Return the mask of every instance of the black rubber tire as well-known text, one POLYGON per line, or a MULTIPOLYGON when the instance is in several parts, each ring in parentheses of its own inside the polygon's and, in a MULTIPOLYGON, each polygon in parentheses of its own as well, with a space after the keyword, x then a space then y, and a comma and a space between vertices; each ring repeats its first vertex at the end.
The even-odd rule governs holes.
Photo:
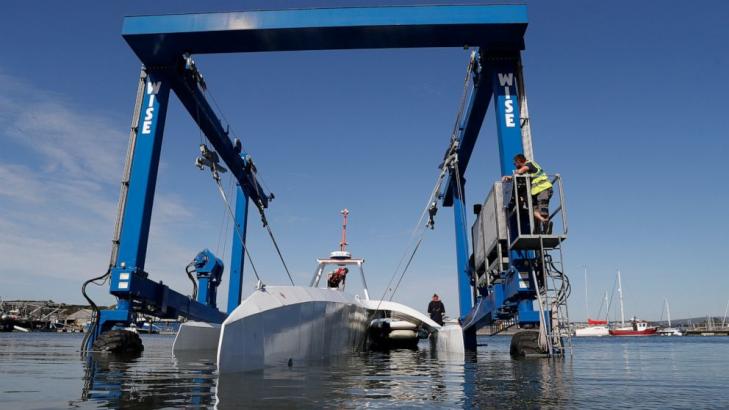
POLYGON ((144 350, 144 346, 140 337, 137 333, 126 330, 111 330, 101 334, 93 344, 93 351, 98 352, 120 354, 138 354, 144 350))
POLYGON ((511 339, 510 352, 511 356, 516 357, 525 357, 529 355, 541 355, 545 353, 539 346, 539 331, 522 331, 514 334, 511 339))

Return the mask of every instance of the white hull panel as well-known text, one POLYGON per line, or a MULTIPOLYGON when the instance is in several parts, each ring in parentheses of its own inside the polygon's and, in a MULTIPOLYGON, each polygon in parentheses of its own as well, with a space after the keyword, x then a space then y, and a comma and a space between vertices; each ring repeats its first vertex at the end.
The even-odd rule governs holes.
POLYGON ((446 323, 439 331, 431 336, 431 347, 440 354, 450 357, 460 357, 465 355, 465 347, 463 337, 463 329, 458 323, 446 323))
POLYGON ((367 310, 356 298, 338 290, 307 287, 271 286, 255 292, 233 311, 223 324, 218 349, 218 369, 221 374, 248 371, 270 366, 285 366, 290 363, 312 360, 320 360, 326 357, 356 351, 362 348, 367 332, 367 310))
POLYGON ((221 330, 221 325, 202 322, 189 321, 180 325, 173 346, 173 353, 177 353, 190 351, 213 350, 217 348, 221 330))

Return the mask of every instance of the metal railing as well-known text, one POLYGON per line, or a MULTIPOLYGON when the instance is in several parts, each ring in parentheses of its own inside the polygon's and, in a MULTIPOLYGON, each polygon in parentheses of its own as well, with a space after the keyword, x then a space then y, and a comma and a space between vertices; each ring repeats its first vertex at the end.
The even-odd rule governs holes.
POLYGON ((530 251, 531 257, 539 261, 531 270, 531 279, 535 287, 540 319, 540 343, 550 356, 563 356, 566 350, 572 351, 572 343, 568 328, 569 318, 566 301, 569 291, 569 283, 564 272, 562 244, 567 237, 568 226, 563 184, 560 174, 547 175, 552 185, 550 199, 550 204, 554 206, 548 208, 548 228, 538 226, 534 214, 536 198, 531 195, 531 175, 514 175, 511 182, 507 184, 504 190, 504 200, 507 216, 509 251, 515 250, 530 251))
POLYGON ((512 246, 520 237, 548 236, 566 238, 568 231, 568 224, 562 177, 558 174, 548 175, 552 186, 552 194, 550 200, 550 205, 556 202, 557 206, 552 210, 551 208, 548 218, 552 228, 547 232, 541 232, 536 227, 534 214, 535 200, 531 194, 531 175, 514 175, 511 182, 505 183, 504 196, 504 204, 507 204, 507 217, 509 242, 512 246))

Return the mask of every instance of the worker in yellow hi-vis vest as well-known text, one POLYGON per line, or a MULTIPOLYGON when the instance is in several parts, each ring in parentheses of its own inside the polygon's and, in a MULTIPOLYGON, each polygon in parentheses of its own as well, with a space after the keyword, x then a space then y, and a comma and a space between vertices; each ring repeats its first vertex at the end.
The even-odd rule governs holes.
MULTIPOLYGON (((531 186, 530 191, 534 212, 535 226, 534 233, 540 234, 551 234, 551 228, 552 224, 549 220, 549 202, 553 193, 552 185, 547 175, 538 163, 534 161, 528 161, 523 154, 518 154, 514 157, 515 173, 521 175, 528 174, 531 178, 531 186)), ((505 176, 501 179, 505 182, 511 180, 512 176, 505 176)))

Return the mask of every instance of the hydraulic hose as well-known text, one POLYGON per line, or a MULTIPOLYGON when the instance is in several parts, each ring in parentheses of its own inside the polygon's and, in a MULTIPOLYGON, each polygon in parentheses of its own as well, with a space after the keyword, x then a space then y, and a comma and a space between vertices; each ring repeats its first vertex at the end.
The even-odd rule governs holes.
POLYGON ((192 262, 191 262, 186 266, 185 271, 188 277, 192 283, 193 285, 193 291, 192 298, 193 300, 197 300, 198 287, 197 282, 193 276, 192 275, 192 271, 189 269, 194 265, 194 261, 192 262))
POLYGON ((82 294, 94 311, 92 317, 92 321, 87 332, 86 332, 82 341, 81 352, 84 353, 88 351, 87 346, 87 342, 91 335, 95 333, 98 323, 100 312, 98 307, 88 295, 86 292, 86 288, 89 283, 95 282, 99 280, 104 279, 110 275, 111 271, 111 264, 106 272, 98 277, 92 278, 84 282, 81 289, 82 290, 82 294))

